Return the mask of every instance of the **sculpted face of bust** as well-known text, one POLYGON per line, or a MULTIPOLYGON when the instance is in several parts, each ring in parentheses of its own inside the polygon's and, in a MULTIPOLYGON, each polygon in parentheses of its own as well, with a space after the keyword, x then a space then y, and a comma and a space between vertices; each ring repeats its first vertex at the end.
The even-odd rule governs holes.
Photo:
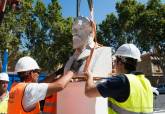
POLYGON ((84 17, 79 17, 75 18, 75 19, 73 23, 72 29, 73 41, 73 47, 74 49, 79 48, 85 46, 88 42, 90 36, 91 38, 92 32, 92 28, 90 20, 84 17))

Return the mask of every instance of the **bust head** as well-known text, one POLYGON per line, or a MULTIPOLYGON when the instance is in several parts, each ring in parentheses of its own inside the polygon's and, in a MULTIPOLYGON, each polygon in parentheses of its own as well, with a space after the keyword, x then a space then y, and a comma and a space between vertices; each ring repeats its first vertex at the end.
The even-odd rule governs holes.
MULTIPOLYGON (((82 47, 88 43, 89 39, 91 40, 90 37, 94 36, 92 35, 93 31, 92 27, 92 23, 88 18, 80 16, 80 17, 75 18, 73 24, 72 28, 73 42, 73 47, 74 49, 82 47)), ((93 38, 92 39, 93 41, 93 38)))

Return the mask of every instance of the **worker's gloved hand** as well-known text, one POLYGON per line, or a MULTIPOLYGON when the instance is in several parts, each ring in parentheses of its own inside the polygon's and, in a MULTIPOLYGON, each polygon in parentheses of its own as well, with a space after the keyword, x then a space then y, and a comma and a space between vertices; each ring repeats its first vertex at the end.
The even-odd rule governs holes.
POLYGON ((83 63, 84 60, 82 59, 78 60, 74 60, 70 68, 70 70, 74 72, 74 73, 77 72, 83 63))

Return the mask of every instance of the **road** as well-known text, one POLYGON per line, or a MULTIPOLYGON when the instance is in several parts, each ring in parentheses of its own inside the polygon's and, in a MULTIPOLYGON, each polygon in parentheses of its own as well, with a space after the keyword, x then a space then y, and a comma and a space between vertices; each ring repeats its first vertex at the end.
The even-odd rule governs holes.
POLYGON ((154 104, 154 108, 155 106, 154 111, 155 109, 154 113, 155 114, 165 114, 165 94, 161 94, 156 98, 157 99, 153 101, 155 101, 154 104))

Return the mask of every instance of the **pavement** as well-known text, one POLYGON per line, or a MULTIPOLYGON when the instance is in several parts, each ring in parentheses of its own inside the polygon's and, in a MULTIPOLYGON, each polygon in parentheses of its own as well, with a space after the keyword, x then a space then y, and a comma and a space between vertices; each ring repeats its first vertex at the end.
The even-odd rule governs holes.
POLYGON ((165 94, 160 94, 159 97, 158 95, 154 101, 154 114, 165 114, 165 94))

